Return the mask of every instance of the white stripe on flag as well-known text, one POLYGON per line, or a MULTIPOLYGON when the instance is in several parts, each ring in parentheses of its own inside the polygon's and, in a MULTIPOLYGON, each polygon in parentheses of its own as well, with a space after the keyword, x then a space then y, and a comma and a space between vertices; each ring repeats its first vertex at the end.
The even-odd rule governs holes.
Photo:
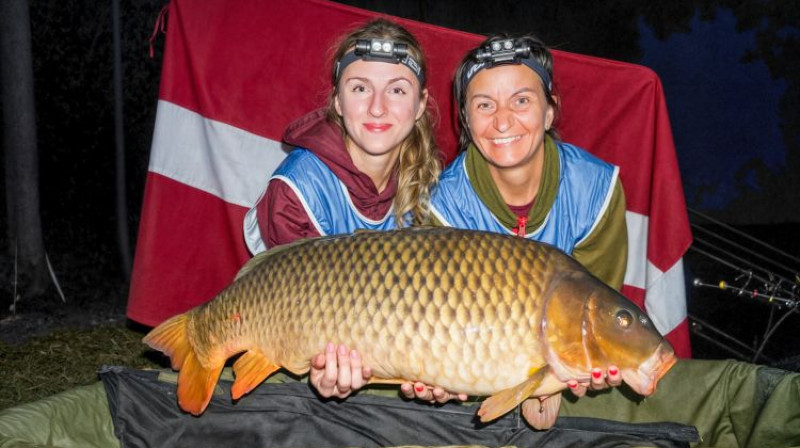
POLYGON ((626 211, 626 219, 628 230, 628 240, 629 244, 628 263, 624 283, 645 290, 645 308, 657 329, 663 334, 667 334, 684 321, 687 315, 686 296, 682 258, 678 260, 664 273, 647 259, 649 217, 635 212, 626 211))
POLYGON ((286 156, 281 143, 205 117, 195 112, 163 100, 159 100, 157 112, 149 170, 214 195, 229 203, 251 208, 259 198, 271 174, 286 156))
POLYGON ((628 285, 636 287, 640 289, 645 289, 647 276, 646 268, 648 241, 648 228, 649 220, 647 216, 634 212, 626 211, 626 218, 628 238, 628 257, 626 273, 623 282, 628 285))
POLYGON ((687 315, 686 296, 686 289, 682 258, 679 258, 667 272, 662 272, 651 263, 647 262, 648 280, 645 301, 645 307, 655 326, 661 333, 665 335, 674 329, 685 320, 687 315))
MULTIPOLYGON (((159 100, 149 170, 214 195, 229 203, 251 208, 262 194, 270 175, 287 155, 281 143, 208 118, 167 101, 159 100)), ((647 260, 647 239, 648 217, 638 213, 626 211, 629 243, 628 266, 624 280, 625 284, 646 290, 645 308, 659 331, 666 335, 686 318, 685 290, 682 260, 678 260, 667 272, 662 272, 647 260)))

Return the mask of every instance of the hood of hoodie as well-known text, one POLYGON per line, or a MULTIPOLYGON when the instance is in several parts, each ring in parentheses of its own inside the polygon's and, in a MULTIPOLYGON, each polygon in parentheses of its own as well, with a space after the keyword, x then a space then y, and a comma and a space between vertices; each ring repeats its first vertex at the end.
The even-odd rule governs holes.
POLYGON ((385 189, 379 193, 372 179, 355 166, 345 146, 344 138, 341 131, 337 125, 327 121, 325 109, 319 109, 305 115, 292 123, 286 128, 282 140, 289 145, 307 149, 317 156, 345 185, 354 204, 360 212, 369 218, 375 220, 383 218, 390 208, 397 190, 397 171, 393 171, 385 189))

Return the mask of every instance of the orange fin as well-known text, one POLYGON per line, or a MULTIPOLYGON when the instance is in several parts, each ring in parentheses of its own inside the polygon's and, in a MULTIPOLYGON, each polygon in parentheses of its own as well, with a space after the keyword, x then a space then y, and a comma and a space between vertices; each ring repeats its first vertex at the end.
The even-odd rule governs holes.
POLYGON ((143 338, 143 342, 155 349, 161 351, 171 358, 171 365, 174 370, 179 370, 177 392, 179 405, 183 410, 195 415, 201 414, 206 408, 211 398, 215 386, 224 365, 225 359, 209 360, 207 367, 199 360, 189 340, 187 326, 190 318, 189 314, 180 314, 169 319, 155 328, 143 338))
POLYGON ((522 414, 526 421, 537 430, 543 430, 551 428, 557 419, 562 397, 560 392, 556 394, 548 397, 540 397, 524 401, 522 404, 522 414))
POLYGON ((531 396, 532 393, 539 387, 549 370, 547 365, 535 371, 529 379, 518 385, 499 392, 491 396, 484 401, 477 413, 482 422, 489 422, 505 414, 531 396))
POLYGON ((214 363, 210 368, 204 367, 199 361, 193 351, 185 357, 182 368, 179 373, 177 393, 178 397, 178 403, 182 409, 196 416, 202 414, 210 401, 215 387, 224 366, 224 359, 214 363))
POLYGON ((161 351, 171 359, 171 365, 174 370, 180 370, 184 364, 185 360, 193 350, 188 340, 187 331, 187 326, 189 319, 188 314, 179 314, 162 323, 152 330, 143 338, 143 342, 152 348, 161 351))
POLYGON ((232 386, 231 393, 234 400, 238 399, 252 390, 274 372, 281 367, 270 362, 262 353, 252 350, 246 352, 234 363, 233 368, 235 375, 235 380, 232 386))

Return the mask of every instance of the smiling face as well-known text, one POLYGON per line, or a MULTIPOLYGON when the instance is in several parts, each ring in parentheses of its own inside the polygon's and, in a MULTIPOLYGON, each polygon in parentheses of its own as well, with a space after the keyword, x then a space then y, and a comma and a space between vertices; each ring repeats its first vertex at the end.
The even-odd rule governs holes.
POLYGON ((340 79, 334 102, 335 110, 342 118, 347 135, 347 148, 354 162, 371 157, 389 156, 391 160, 395 160, 401 144, 413 129, 416 120, 420 118, 425 110, 427 99, 427 90, 420 91, 419 81, 409 68, 401 64, 358 60, 347 66, 340 79))
POLYGON ((553 107, 547 103, 541 79, 529 68, 523 65, 502 65, 497 67, 482 70, 476 74, 467 87, 465 109, 469 131, 473 141, 491 166, 500 169, 506 169, 532 166, 543 159, 544 132, 551 127, 554 117, 553 107))

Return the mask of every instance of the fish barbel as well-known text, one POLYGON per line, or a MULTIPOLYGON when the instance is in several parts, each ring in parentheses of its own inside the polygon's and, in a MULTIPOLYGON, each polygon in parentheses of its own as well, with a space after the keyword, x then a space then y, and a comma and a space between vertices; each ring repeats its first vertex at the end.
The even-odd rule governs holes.
POLYGON ((624 381, 643 396, 654 392, 657 382, 676 361, 672 349, 637 306, 590 274, 577 261, 552 246, 509 235, 444 228, 425 227, 383 232, 360 232, 350 235, 303 240, 259 254, 246 264, 232 284, 211 301, 166 321, 146 335, 143 342, 171 357, 172 368, 179 371, 177 396, 181 408, 197 416, 205 410, 227 358, 242 353, 233 365, 235 379, 231 390, 234 400, 247 393, 281 367, 297 375, 308 373, 312 356, 323 351, 328 341, 356 349, 373 372, 370 382, 397 383, 416 381, 475 396, 488 396, 478 413, 485 422, 507 413, 526 398, 556 395, 570 378, 589 379, 592 367, 619 366, 624 381))

